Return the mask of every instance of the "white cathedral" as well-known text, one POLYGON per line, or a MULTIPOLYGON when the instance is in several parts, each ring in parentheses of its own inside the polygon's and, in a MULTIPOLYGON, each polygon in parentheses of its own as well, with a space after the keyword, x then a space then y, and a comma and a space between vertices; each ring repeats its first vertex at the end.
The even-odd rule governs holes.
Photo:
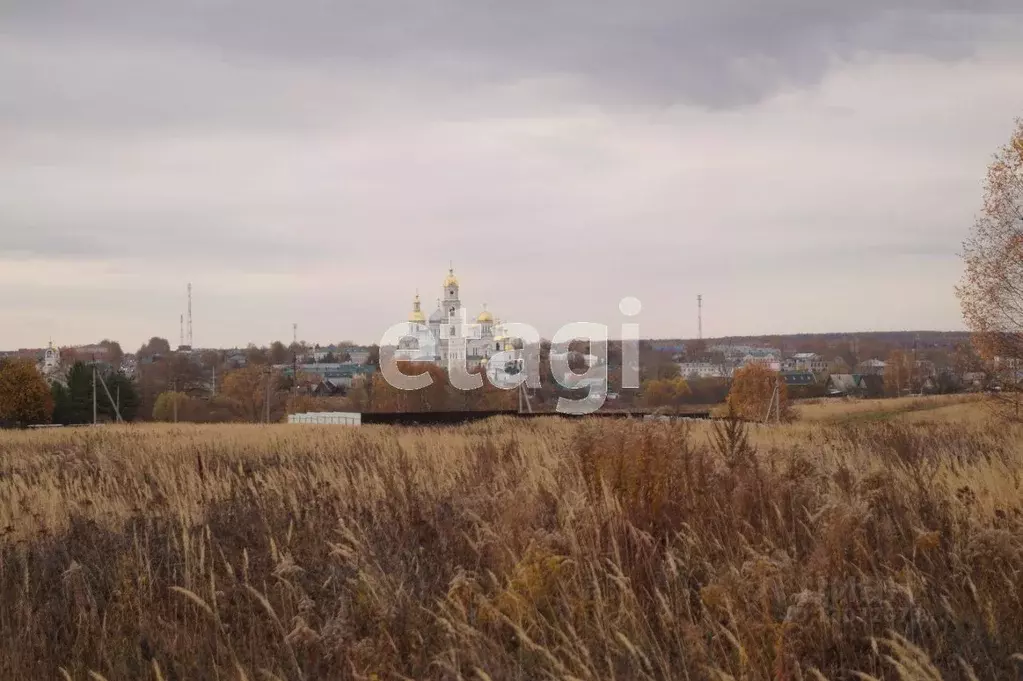
POLYGON ((412 310, 408 319, 408 332, 399 344, 395 359, 437 363, 446 368, 453 363, 464 363, 468 371, 484 365, 498 352, 514 350, 510 340, 504 334, 500 323, 485 307, 473 320, 469 319, 459 297, 459 282, 451 267, 443 285, 443 297, 437 300, 437 308, 427 319, 422 311, 418 292, 415 297, 412 310))

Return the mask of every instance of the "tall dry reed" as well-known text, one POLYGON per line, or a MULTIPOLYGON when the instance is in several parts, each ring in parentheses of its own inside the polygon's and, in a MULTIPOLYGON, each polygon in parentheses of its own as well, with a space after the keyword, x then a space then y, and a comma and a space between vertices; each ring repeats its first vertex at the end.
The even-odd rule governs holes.
POLYGON ((339 428, 307 426, 152 426, 0 434, 0 678, 211 679, 852 679, 1016 678, 1023 646, 1023 461, 1020 432, 976 423, 852 423, 713 431, 708 425, 497 420, 452 429, 339 428))

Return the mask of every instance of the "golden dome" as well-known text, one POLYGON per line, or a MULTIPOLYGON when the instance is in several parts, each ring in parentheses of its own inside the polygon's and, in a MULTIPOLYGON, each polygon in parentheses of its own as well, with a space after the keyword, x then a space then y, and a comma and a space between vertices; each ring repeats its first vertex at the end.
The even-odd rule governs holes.
POLYGON ((418 323, 425 323, 426 319, 421 309, 421 304, 419 294, 417 293, 414 300, 413 309, 409 316, 409 322, 418 323))
POLYGON ((510 352, 515 350, 515 346, 511 343, 507 343, 505 346, 505 351, 509 351, 510 352))
POLYGON ((477 316, 477 321, 482 323, 484 322, 491 323, 495 320, 493 316, 488 310, 487 312, 486 307, 484 304, 484 310, 477 316))
POLYGON ((459 285, 457 277, 453 274, 453 267, 449 269, 449 273, 444 282, 444 288, 447 288, 453 286, 457 287, 459 285))

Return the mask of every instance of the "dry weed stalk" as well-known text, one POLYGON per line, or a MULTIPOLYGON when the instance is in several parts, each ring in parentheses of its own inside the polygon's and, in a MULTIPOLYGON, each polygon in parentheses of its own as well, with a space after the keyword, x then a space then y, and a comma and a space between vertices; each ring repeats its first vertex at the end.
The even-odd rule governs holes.
POLYGON ((587 423, 496 420, 449 429, 207 426, 119 427, 0 435, 0 631, 9 643, 0 655, 0 678, 90 678, 443 679, 831 679, 864 678, 941 679, 1007 678, 1018 672, 1023 648, 1023 461, 1020 429, 991 429, 971 416, 956 422, 832 420, 748 429, 740 424, 587 423))

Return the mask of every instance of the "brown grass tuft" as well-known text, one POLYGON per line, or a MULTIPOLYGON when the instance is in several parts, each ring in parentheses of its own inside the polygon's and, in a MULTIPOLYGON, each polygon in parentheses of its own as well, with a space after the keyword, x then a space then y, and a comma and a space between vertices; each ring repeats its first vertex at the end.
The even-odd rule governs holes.
POLYGON ((1015 678, 1023 661, 1023 437, 1016 427, 993 428, 972 416, 957 420, 823 418, 780 426, 497 419, 456 428, 430 429, 166 425, 0 434, 0 656, 0 678, 187 679, 688 679, 952 679, 1015 678))

